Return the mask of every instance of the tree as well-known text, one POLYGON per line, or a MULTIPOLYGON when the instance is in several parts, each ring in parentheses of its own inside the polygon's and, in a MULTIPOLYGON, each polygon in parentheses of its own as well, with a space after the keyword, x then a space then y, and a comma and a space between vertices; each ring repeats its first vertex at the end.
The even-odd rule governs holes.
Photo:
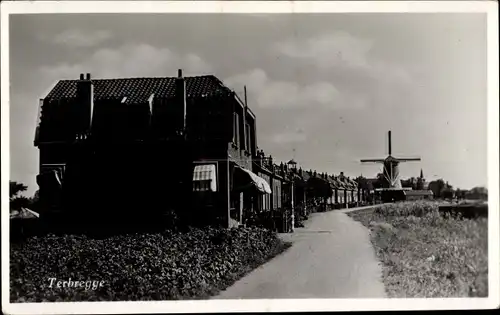
POLYGON ((358 176, 355 180, 358 184, 358 187, 361 189, 366 190, 368 189, 367 180, 366 178, 362 176, 358 176))
POLYGON ((28 187, 25 185, 21 183, 19 183, 15 181, 9 181, 9 187, 10 207, 10 211, 18 211, 22 209, 20 208, 25 208, 30 206, 31 202, 30 199, 24 196, 22 196, 18 195, 22 192, 26 191, 28 187))
POLYGON ((412 188, 413 190, 417 190, 419 188, 418 181, 419 183, 419 179, 414 177, 412 177, 412 188))
POLYGON ((377 180, 374 182, 373 183, 373 188, 375 189, 379 188, 383 188, 385 186, 386 182, 386 180, 383 174, 384 173, 378 173, 376 177, 377 180))
POLYGON ((25 185, 21 183, 19 183, 15 181, 9 181, 9 196, 11 199, 17 197, 19 193, 26 191, 28 187, 25 185))
POLYGON ((30 199, 30 205, 31 209, 38 212, 39 210, 40 212, 40 202, 39 191, 38 189, 30 199))
POLYGON ((454 192, 452 188, 448 187, 444 187, 440 194, 441 197, 445 199, 453 199, 454 197, 454 192))
POLYGON ((466 194, 466 198, 468 199, 472 199, 487 200, 488 198, 488 192, 487 188, 483 187, 474 187, 466 194))
POLYGON ((435 181, 431 181, 429 184, 429 188, 433 193, 435 198, 439 198, 442 197, 441 194, 445 186, 445 183, 443 179, 439 179, 435 181))

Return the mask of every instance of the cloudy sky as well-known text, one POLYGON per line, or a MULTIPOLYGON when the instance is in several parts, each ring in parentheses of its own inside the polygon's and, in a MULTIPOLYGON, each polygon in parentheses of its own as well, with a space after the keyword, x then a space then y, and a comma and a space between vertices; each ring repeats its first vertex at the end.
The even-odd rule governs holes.
POLYGON ((443 178, 456 187, 465 188, 487 184, 486 169, 486 16, 481 14, 338 14, 255 15, 209 14, 38 15, 23 15, 11 16, 10 26, 11 114, 11 179, 28 183, 30 195, 37 189, 35 179, 38 169, 38 152, 33 143, 38 103, 58 79, 77 79, 80 73, 91 73, 94 78, 150 76, 175 76, 177 68, 183 68, 186 75, 214 74, 240 94, 247 84, 249 105, 257 116, 258 146, 276 159, 285 161, 294 156, 303 168, 334 173, 342 171, 351 176, 375 176, 380 169, 380 165, 361 165, 358 159, 385 157, 387 153, 387 130, 393 131, 393 154, 397 156, 420 156, 423 161, 401 164, 400 171, 403 177, 417 176, 422 168, 427 179, 443 178))

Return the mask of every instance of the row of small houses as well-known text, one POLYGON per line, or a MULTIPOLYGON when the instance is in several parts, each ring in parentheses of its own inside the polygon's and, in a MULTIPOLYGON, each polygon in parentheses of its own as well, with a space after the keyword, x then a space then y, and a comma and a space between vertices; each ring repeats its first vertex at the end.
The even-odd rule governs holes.
POLYGON ((257 147, 257 118, 247 104, 246 93, 243 100, 213 75, 184 77, 180 69, 177 77, 107 79, 94 79, 88 74, 75 80, 59 80, 39 102, 39 111, 34 143, 39 150, 40 171, 37 177, 40 200, 53 213, 67 214, 81 222, 88 218, 110 219, 113 224, 128 217, 135 223, 144 218, 150 219, 168 207, 187 217, 196 217, 208 222, 214 219, 226 226, 242 225, 253 215, 261 213, 284 213, 293 208, 305 213, 318 209, 351 207, 363 202, 367 192, 360 189, 355 181, 341 173, 337 176, 303 170, 293 161, 277 164, 257 147))
MULTIPOLYGON (((252 192, 246 192, 252 197, 245 199, 245 192, 238 192, 243 195, 239 198, 244 203, 235 203, 236 214, 230 217, 236 220, 235 224, 245 223, 245 213, 260 213, 273 212, 279 217, 289 221, 292 213, 296 220, 312 212, 354 207, 366 202, 368 191, 361 189, 356 181, 346 176, 342 172, 337 176, 321 173, 311 170, 302 170, 293 159, 285 163, 275 164, 271 156, 266 157, 263 151, 259 151, 253 163, 253 170, 257 187, 262 187, 257 194, 252 196, 252 192), (264 184, 258 185, 259 179, 264 184), (290 217, 283 218, 283 215, 289 215, 290 217), (250 201, 245 204, 245 200, 250 201), (243 216, 243 220, 239 219, 243 216)), ((283 225, 280 229, 287 229, 283 225)))

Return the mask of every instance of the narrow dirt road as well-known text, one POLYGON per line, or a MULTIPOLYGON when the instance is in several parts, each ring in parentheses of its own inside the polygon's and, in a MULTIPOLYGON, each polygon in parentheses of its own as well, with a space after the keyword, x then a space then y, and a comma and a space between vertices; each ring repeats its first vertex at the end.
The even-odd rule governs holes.
POLYGON ((370 242, 369 231, 359 223, 354 221, 341 211, 332 211, 324 213, 316 213, 311 215, 304 228, 299 228, 290 234, 282 234, 283 239, 293 242, 293 246, 281 255, 253 271, 220 294, 214 299, 258 299, 281 298, 382 298, 386 297, 384 288, 381 278, 381 268, 370 242))

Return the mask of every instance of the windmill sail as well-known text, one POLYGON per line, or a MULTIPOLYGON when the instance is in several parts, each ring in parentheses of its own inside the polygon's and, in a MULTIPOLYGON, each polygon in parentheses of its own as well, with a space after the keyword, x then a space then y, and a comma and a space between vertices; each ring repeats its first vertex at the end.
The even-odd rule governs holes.
POLYGON ((384 159, 363 159, 359 161, 362 161, 360 162, 366 163, 370 162, 377 163, 382 163, 386 160, 384 159))
POLYGON ((384 159, 361 159, 360 161, 363 163, 383 163, 383 169, 382 173, 386 182, 386 188, 402 190, 403 189, 399 175, 399 163, 402 162, 417 161, 421 161, 421 159, 417 157, 411 158, 396 158, 392 156, 392 145, 391 132, 389 129, 388 134, 388 156, 384 159))
POLYGON ((399 162, 403 162, 416 161, 421 161, 421 158, 396 158, 399 162))

